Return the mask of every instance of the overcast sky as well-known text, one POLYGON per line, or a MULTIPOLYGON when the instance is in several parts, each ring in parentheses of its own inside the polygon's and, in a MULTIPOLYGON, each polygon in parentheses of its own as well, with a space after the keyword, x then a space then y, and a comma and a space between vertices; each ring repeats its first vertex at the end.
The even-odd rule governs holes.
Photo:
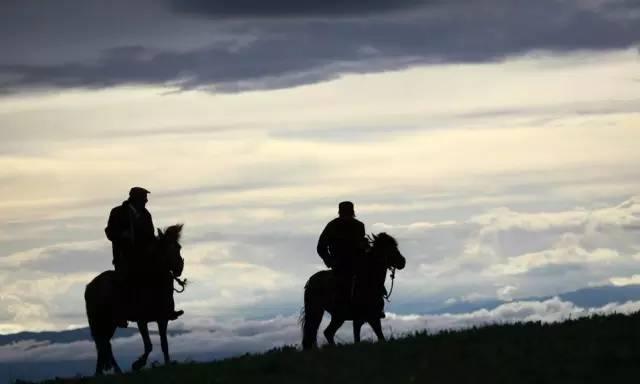
POLYGON ((398 277, 390 310, 401 316, 453 303, 550 295, 593 285, 640 283, 640 3, 630 0, 513 0, 299 1, 285 0, 185 1, 9 0, 0 2, 0 333, 86 326, 83 298, 84 284, 111 265, 110 245, 103 233, 109 210, 123 201, 130 187, 138 184, 152 191, 148 207, 158 227, 184 222, 183 254, 190 286, 176 300, 188 321, 287 318, 300 309, 305 279, 323 266, 314 249, 321 229, 336 215, 338 201, 351 199, 368 232, 386 231, 396 237, 409 265, 398 277))

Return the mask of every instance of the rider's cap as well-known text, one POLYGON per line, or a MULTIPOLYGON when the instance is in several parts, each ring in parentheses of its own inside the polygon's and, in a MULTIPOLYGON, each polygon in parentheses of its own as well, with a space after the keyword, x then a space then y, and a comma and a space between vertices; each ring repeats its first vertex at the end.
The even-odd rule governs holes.
POLYGON ((354 205, 352 202, 348 201, 344 201, 339 203, 339 214, 342 215, 346 214, 347 215, 353 215, 355 214, 354 209, 354 205))
POLYGON ((132 187, 129 192, 129 197, 133 198, 140 197, 147 197, 145 196, 151 192, 146 189, 141 187, 132 187))

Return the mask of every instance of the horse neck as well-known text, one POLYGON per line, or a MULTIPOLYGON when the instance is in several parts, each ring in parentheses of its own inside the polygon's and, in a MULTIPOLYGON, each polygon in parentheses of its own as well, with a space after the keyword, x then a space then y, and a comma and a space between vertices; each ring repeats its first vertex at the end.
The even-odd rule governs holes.
POLYGON ((370 250, 369 261, 366 263, 371 272, 377 273, 381 273, 387 269, 386 261, 386 257, 380 248, 374 245, 370 250))
POLYGON ((154 244, 151 253, 152 258, 154 267, 161 270, 168 269, 168 258, 166 254, 166 240, 157 240, 154 244))

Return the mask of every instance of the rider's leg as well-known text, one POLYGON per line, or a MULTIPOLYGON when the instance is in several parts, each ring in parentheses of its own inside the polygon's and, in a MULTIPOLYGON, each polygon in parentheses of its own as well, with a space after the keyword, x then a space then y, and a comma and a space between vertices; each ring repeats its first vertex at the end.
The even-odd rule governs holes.
POLYGON ((167 286, 163 289, 166 289, 166 294, 165 292, 167 303, 166 301, 167 307, 167 320, 175 320, 185 313, 181 310, 175 311, 175 303, 173 295, 174 294, 173 285, 173 279, 171 279, 167 282, 167 286))
POLYGON ((113 308, 112 308, 114 320, 117 327, 126 328, 128 327, 127 317, 129 296, 128 293, 128 286, 126 274, 127 274, 126 269, 122 263, 117 263, 113 266, 115 267, 115 275, 113 290, 113 308))
POLYGON ((334 270, 336 281, 335 313, 344 318, 348 318, 353 291, 353 277, 349 269, 336 269, 334 270))

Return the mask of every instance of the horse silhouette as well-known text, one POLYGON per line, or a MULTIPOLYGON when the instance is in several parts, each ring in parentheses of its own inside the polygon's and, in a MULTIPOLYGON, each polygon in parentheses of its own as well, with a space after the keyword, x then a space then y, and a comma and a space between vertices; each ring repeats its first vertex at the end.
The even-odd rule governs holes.
POLYGON ((401 269, 405 267, 406 261, 399 251, 397 241, 391 236, 383 232, 377 235, 373 235, 371 245, 357 269, 351 296, 349 311, 338 310, 335 297, 343 292, 337 292, 337 286, 333 271, 327 270, 318 272, 311 276, 304 287, 304 307, 300 318, 303 334, 302 344, 304 349, 311 349, 317 346, 317 333, 325 310, 331 314, 331 321, 324 333, 328 343, 334 345, 334 335, 346 320, 353 320, 354 342, 360 342, 360 332, 362 325, 366 322, 371 326, 380 341, 385 340, 381 325, 380 319, 384 309, 384 297, 386 292, 384 285, 387 269, 401 269))
MULTIPOLYGON (((173 282, 175 278, 182 286, 185 282, 178 279, 182 272, 185 263, 181 255, 179 241, 183 225, 179 224, 167 228, 165 232, 158 230, 158 236, 154 242, 149 257, 149 269, 136 278, 136 285, 139 296, 138 300, 135 304, 135 313, 130 313, 128 317, 132 320, 136 321, 144 343, 144 352, 132 365, 132 370, 138 370, 145 366, 152 347, 147 324, 152 321, 157 323, 161 341, 161 346, 164 357, 165 365, 170 363, 167 338, 168 310, 173 307, 173 282)), ((117 327, 113 314, 118 298, 116 294, 117 277, 113 269, 102 273, 92 280, 86 287, 84 295, 88 320, 92 337, 95 343, 97 352, 97 358, 95 374, 100 376, 106 370, 112 369, 118 373, 122 372, 114 357, 111 345, 111 340, 117 327)))

